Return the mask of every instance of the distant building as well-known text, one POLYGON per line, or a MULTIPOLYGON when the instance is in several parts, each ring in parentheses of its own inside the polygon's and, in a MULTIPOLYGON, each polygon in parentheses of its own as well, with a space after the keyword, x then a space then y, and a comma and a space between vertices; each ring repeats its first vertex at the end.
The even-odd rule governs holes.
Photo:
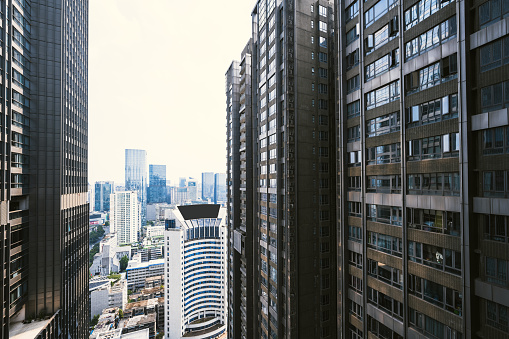
POLYGON ((210 199, 211 203, 214 199, 214 173, 212 172, 206 172, 202 173, 202 200, 205 201, 209 201, 210 199))
POLYGON ((144 288, 145 284, 145 279, 150 277, 162 275, 164 274, 164 259, 151 260, 146 262, 142 262, 141 255, 139 254, 134 256, 132 260, 128 264, 126 276, 128 283, 128 289, 132 290, 137 289, 144 288))
POLYGON ((166 165, 157 165, 149 164, 149 179, 148 196, 147 203, 162 203, 167 202, 166 195, 166 165))
POLYGON ((226 331, 227 308, 226 277, 227 232, 226 225, 226 210, 218 205, 203 204, 200 205, 179 206, 173 210, 173 216, 174 223, 168 223, 169 227, 165 230, 165 241, 168 245, 167 255, 165 255, 165 315, 165 338, 176 339, 187 337, 212 338, 218 336, 226 331), (206 274, 197 274, 197 272, 206 272, 206 274))
POLYGON ((226 201, 226 174, 224 173, 216 173, 214 177, 214 203, 217 204, 225 203, 226 201))
POLYGON ((131 318, 136 316, 143 315, 156 314, 156 329, 164 329, 164 297, 160 297, 158 298, 153 298, 129 303, 125 306, 124 315, 125 318, 131 318))
POLYGON ((147 207, 147 220, 157 221, 158 220, 163 220, 164 218, 164 212, 166 209, 170 209, 174 207, 167 203, 155 203, 153 204, 148 204, 147 207))
POLYGON ((197 200, 198 196, 198 187, 197 180, 193 179, 194 178, 189 178, 187 181, 188 196, 188 200, 193 200, 191 201, 197 200))
POLYGON ((90 316, 92 319, 95 315, 102 314, 103 310, 108 308, 115 307, 122 309, 127 305, 127 282, 121 279, 111 286, 111 279, 102 277, 100 278, 94 278, 89 281, 90 301, 90 316))
POLYGON ((97 275, 106 276, 113 272, 119 272, 120 268, 119 259, 117 255, 117 248, 118 242, 116 233, 109 233, 103 238, 99 244, 99 252, 95 254, 94 259, 92 265, 89 270, 92 275, 97 275))
POLYGON ((163 237, 164 235, 164 226, 147 226, 146 229, 146 236, 147 238, 158 237, 163 237))
POLYGON ((109 212, 110 210, 110 196, 114 191, 114 182, 110 181, 98 181, 95 183, 94 194, 94 211, 109 212))
POLYGON ((140 207, 141 223, 143 226, 146 221, 147 188, 147 176, 146 157, 147 153, 145 150, 131 149, 125 149, 125 189, 129 191, 137 191, 137 198, 141 205, 140 207))
POLYGON ((124 192, 116 192, 112 194, 110 199, 111 203, 111 211, 110 215, 112 232, 116 232, 118 235, 118 244, 128 244, 136 242, 138 239, 138 233, 140 230, 140 224, 139 205, 137 197, 137 192, 131 191, 126 191, 124 192))
MULTIPOLYGON (((125 320, 122 329, 122 333, 123 335, 134 332, 137 332, 141 330, 148 329, 149 331, 149 338, 154 338, 156 331, 156 325, 157 313, 152 313, 147 315, 139 315, 125 320)), ((134 336, 131 338, 139 338, 138 336, 134 336)))

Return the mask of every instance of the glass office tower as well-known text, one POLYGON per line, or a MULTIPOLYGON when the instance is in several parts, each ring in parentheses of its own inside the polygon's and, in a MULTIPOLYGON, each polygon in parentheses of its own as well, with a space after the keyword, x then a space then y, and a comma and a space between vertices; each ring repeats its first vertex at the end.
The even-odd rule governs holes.
POLYGON ((138 195, 138 199, 140 203, 141 225, 145 225, 146 221, 147 188, 147 170, 146 157, 147 153, 145 150, 131 149, 125 149, 125 190, 137 191, 138 195))
POLYGON ((149 185, 147 194, 148 196, 148 203, 161 203, 166 202, 166 165, 157 165, 149 164, 149 185))
POLYGON ((28 328, 22 321, 36 319, 30 326, 38 329, 38 337, 71 338, 84 338, 88 336, 89 307, 88 286, 88 205, 87 200, 88 176, 88 1, 24 0, 2 1, 0 13, 4 33, 0 55, 3 65, 0 72, 2 79, 1 111, 2 163, 0 170, 4 179, 0 185, 0 234, 2 285, 0 292, 2 315, 0 319, 0 337, 6 338, 15 334, 23 335, 28 328))

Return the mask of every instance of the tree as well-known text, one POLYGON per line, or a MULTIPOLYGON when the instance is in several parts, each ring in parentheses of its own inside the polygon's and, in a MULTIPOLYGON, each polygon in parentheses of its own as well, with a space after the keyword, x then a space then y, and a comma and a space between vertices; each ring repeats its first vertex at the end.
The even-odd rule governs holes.
POLYGON ((126 269, 128 265, 129 259, 127 256, 123 256, 120 260, 120 272, 124 272, 126 269))
POLYGON ((156 339, 163 339, 164 337, 164 331, 162 331, 156 335, 156 339))
POLYGON ((100 225, 98 225, 97 228, 98 237, 102 237, 103 236, 105 232, 104 228, 100 225))
POLYGON ((106 221, 104 225, 105 226, 110 226, 110 221, 106 221))
POLYGON ((122 309, 119 309, 119 317, 122 318, 123 318, 123 313, 122 309))
POLYGON ((92 319, 90 323, 90 326, 95 327, 97 325, 99 318, 100 315, 98 314, 96 315, 95 315, 92 319))
POLYGON ((89 256, 89 265, 91 266, 93 263, 94 258, 95 254, 99 252, 99 244, 95 244, 90 251, 89 256))

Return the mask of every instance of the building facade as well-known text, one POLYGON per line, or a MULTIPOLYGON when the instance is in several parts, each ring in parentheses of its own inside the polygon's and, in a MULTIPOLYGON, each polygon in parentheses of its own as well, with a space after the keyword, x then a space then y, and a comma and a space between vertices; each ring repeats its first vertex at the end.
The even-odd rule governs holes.
POLYGON ((173 226, 166 229, 165 234, 165 240, 167 248, 165 255, 164 283, 165 293, 165 338, 178 339, 183 337, 212 338, 219 336, 226 331, 227 315, 227 300, 226 285, 227 269, 226 263, 227 249, 226 210, 218 205, 203 204, 199 205, 178 206, 173 212, 173 226))
POLYGON ((122 192, 114 192, 110 197, 111 210, 110 217, 110 221, 112 233, 117 233, 118 245, 125 244, 130 244, 138 241, 138 238, 140 230, 140 210, 139 212, 140 204, 137 195, 138 193, 134 191, 126 191, 122 192))
POLYGON ((140 203, 141 222, 144 226, 146 222, 147 187, 148 183, 147 172, 147 166, 146 159, 147 153, 145 150, 131 149, 125 149, 125 190, 130 191, 136 191, 138 200, 140 203))
POLYGON ((230 264, 233 268, 229 282, 231 306, 245 311, 230 315, 229 338, 307 338, 336 337, 336 268, 335 228, 336 222, 335 189, 335 157, 334 60, 334 8, 329 1, 262 1, 257 2, 252 14, 251 71, 247 73, 245 50, 240 64, 234 62, 227 73, 228 175, 228 207, 230 211, 230 264), (253 274, 251 290, 243 286, 245 277, 253 274), (250 79, 250 94, 245 82, 250 79), (246 311, 252 311, 254 315, 246 317, 246 311), (242 269, 244 260, 248 271, 242 269), (245 303, 253 303, 248 309, 245 303), (252 184, 247 180, 252 176, 252 184))
POLYGON ((149 185, 147 193, 148 196, 147 201, 149 203, 163 203, 167 201, 166 192, 166 165, 157 165, 149 164, 149 185))
POLYGON ((88 1, 65 2, 56 0, 35 1, 3 1, 0 8, 3 34, 0 57, 3 65, 0 72, 2 80, 0 105, 2 152, 0 207, 0 267, 1 273, 0 306, 0 338, 8 338, 11 332, 22 336, 27 328, 21 321, 46 317, 50 320, 34 321, 34 326, 44 332, 54 331, 56 337, 86 338, 89 318, 87 254, 88 250, 88 218, 89 206, 87 202, 88 180, 87 166, 88 156, 88 1))
POLYGON ((228 297, 229 313, 228 332, 230 338, 247 338, 254 330, 257 323, 258 296, 254 289, 256 260, 254 256, 257 246, 253 224, 253 156, 255 143, 252 139, 256 132, 256 122, 252 115, 252 99, 251 95, 252 87, 251 69, 252 65, 252 44, 251 39, 242 52, 240 62, 233 62, 226 74, 226 95, 228 128, 227 129, 228 158, 227 167, 227 204, 229 237, 228 242, 228 269, 230 273, 228 277, 228 297))
POLYGON ((209 201, 207 200, 213 201, 214 195, 214 173, 212 172, 206 172, 202 173, 202 200, 205 201, 209 201))
POLYGON ((95 183, 94 190, 94 211, 99 211, 106 212, 110 211, 110 194, 114 192, 114 183, 110 181, 99 181, 95 183))
POLYGON ((226 201, 226 174, 224 173, 215 173, 214 178, 214 204, 218 204, 225 203, 226 201))

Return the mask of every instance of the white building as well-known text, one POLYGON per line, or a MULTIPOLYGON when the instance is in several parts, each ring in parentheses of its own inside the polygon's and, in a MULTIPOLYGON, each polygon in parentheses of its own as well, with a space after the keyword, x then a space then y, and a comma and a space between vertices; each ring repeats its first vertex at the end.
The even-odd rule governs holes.
POLYGON ((118 244, 128 244, 136 242, 138 239, 138 234, 140 230, 140 217, 138 200, 137 196, 137 192, 131 191, 125 191, 123 192, 116 192, 110 195, 110 215, 112 231, 118 234, 118 244))
POLYGON ((126 277, 128 284, 128 289, 133 290, 141 288, 144 288, 145 283, 145 279, 147 278, 164 274, 164 259, 151 260, 146 262, 142 262, 140 253, 134 255, 132 260, 129 261, 128 266, 126 270, 126 277))
POLYGON ((124 309, 127 302, 127 282, 121 279, 111 286, 112 279, 102 278, 94 278, 89 281, 90 303, 91 318, 98 314, 102 314, 104 309, 116 307, 120 309, 124 309))
POLYGON ((163 237, 164 235, 164 226, 147 226, 146 229, 146 236, 147 238, 158 237, 163 237))
POLYGON ((165 330, 165 338, 173 339, 190 338, 215 338, 226 332, 227 306, 227 293, 226 289, 227 281, 227 242, 226 209, 219 205, 195 205, 179 206, 172 211, 175 222, 175 228, 168 228, 165 232, 165 247, 168 249, 165 254, 165 330))
POLYGON ((124 255, 131 259, 131 246, 118 246, 117 233, 110 233, 105 235, 99 244, 99 252, 94 257, 93 263, 89 270, 92 275, 97 275, 106 276, 113 272, 120 272, 120 260, 124 255))

